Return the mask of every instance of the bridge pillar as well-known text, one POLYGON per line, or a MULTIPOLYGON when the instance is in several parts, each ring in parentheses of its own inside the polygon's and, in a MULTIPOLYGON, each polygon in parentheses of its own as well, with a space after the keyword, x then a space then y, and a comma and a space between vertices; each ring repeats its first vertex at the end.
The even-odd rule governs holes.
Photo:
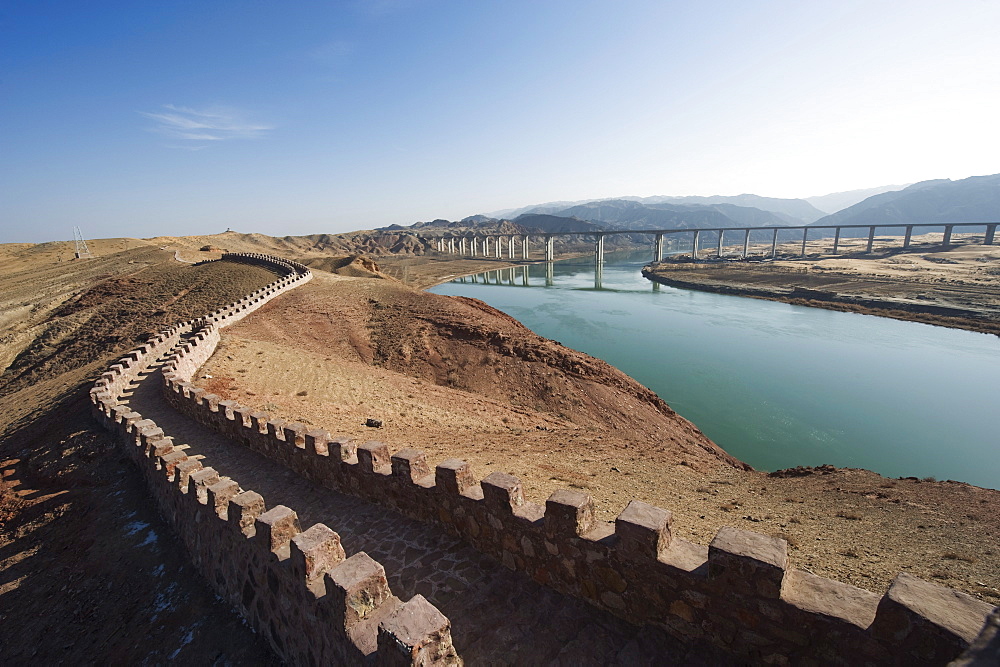
POLYGON ((467 255, 467 243, 468 239, 464 236, 460 238, 460 253, 463 257, 467 255))
POLYGON ((911 242, 913 227, 912 225, 908 225, 905 229, 904 241, 903 246, 904 249, 909 248, 911 242))
POLYGON ((841 233, 842 229, 839 226, 835 228, 835 235, 833 247, 832 254, 837 254, 840 240, 841 233))
POLYGON ((545 262, 554 262, 554 240, 552 235, 545 235, 545 262))
POLYGON ((600 261, 595 264, 595 289, 598 290, 602 289, 603 267, 603 261, 600 261))
POLYGON ((697 230, 693 230, 692 253, 692 260, 698 260, 698 250, 700 231, 696 229, 697 230))
POLYGON ((546 264, 545 282, 546 286, 552 286, 554 281, 554 267, 553 262, 549 261, 546 264))
POLYGON ((748 255, 749 243, 750 234, 750 230, 748 227, 745 231, 742 254, 742 258, 746 259, 748 255))
POLYGON ((717 251, 717 258, 721 258, 722 256, 723 241, 724 235, 724 230, 720 229, 719 232, 717 251))
POLYGON ((800 257, 805 257, 806 253, 807 238, 809 229, 807 227, 803 229, 803 234, 800 257))
POLYGON ((515 237, 512 235, 508 237, 508 256, 512 261, 515 257, 515 237))
POLYGON ((873 226, 869 228, 869 236, 868 234, 866 253, 871 253, 873 249, 875 229, 877 229, 873 226))
POLYGON ((658 262, 662 261, 663 255, 663 233, 658 233, 655 235, 654 246, 654 256, 653 261, 658 262))
POLYGON ((952 225, 946 225, 943 237, 943 245, 947 246, 951 244, 951 239, 952 235, 953 227, 952 225))
POLYGON ((529 260, 529 239, 528 235, 523 235, 521 241, 522 239, 522 260, 529 260))
POLYGON ((984 245, 991 245, 994 243, 994 239, 997 226, 997 224, 991 224, 986 226, 986 231, 984 239, 984 245))
POLYGON ((498 259, 502 258, 502 250, 501 237, 497 236, 495 240, 495 255, 498 259))
POLYGON ((455 254, 455 241, 454 237, 450 237, 449 240, 449 253, 451 254, 455 254))
POLYGON ((778 228, 774 228, 772 238, 771 257, 773 260, 776 256, 776 249, 778 232, 778 228))
POLYGON ((604 261, 604 234, 595 234, 595 261, 599 271, 604 261))

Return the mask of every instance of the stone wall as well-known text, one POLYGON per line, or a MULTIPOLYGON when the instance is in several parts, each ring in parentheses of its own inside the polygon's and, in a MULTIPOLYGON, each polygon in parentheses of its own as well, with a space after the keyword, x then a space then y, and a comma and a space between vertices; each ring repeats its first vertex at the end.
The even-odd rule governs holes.
POLYGON ((450 458, 432 469, 421 451, 406 448, 392 455, 385 444, 372 441, 360 443, 297 423, 272 419, 189 384, 197 368, 211 356, 220 337, 215 321, 200 325, 163 371, 165 398, 181 412, 322 485, 384 505, 419 520, 438 523, 511 569, 522 571, 540 583, 585 600, 631 622, 659 626, 680 637, 709 640, 728 650, 756 661, 779 663, 818 661, 824 663, 943 664, 957 657, 979 633, 993 607, 971 596, 903 573, 897 576, 884 596, 788 567, 785 540, 724 526, 707 547, 672 536, 670 511, 632 500, 612 525, 596 521, 590 496, 573 490, 556 490, 542 506, 525 500, 518 478, 495 472, 478 482, 465 462, 450 458))
POLYGON ((336 532, 320 523, 301 531, 295 511, 281 505, 267 509, 263 498, 205 465, 209 462, 191 459, 157 425, 120 402, 123 393, 152 365, 165 355, 171 372, 198 366, 206 360, 218 341, 220 328, 236 322, 272 298, 309 280, 312 274, 300 264, 256 254, 228 254, 222 259, 263 265, 283 273, 283 277, 240 300, 195 321, 184 322, 151 338, 145 345, 128 353, 99 378, 91 392, 94 415, 112 434, 138 466, 161 513, 172 524, 200 572, 217 593, 236 608, 286 662, 302 664, 374 662, 380 664, 462 664, 451 643, 450 622, 419 594, 404 604, 390 592, 382 566, 362 552, 347 558, 336 532))

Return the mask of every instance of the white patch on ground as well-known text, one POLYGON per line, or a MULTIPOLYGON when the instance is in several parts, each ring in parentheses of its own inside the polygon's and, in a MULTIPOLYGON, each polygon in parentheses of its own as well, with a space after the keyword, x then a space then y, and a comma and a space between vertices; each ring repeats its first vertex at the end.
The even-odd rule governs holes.
POLYGON ((134 521, 127 524, 124 528, 126 536, 130 536, 134 535, 140 531, 150 527, 150 524, 140 521, 134 521))
POLYGON ((195 631, 199 624, 200 623, 195 623, 191 628, 184 636, 181 640, 181 645, 168 657, 169 661, 175 659, 184 647, 193 641, 195 631))
POLYGON ((172 598, 178 587, 178 583, 170 583, 163 591, 158 593, 153 603, 152 614, 153 621, 161 613, 173 608, 172 598))

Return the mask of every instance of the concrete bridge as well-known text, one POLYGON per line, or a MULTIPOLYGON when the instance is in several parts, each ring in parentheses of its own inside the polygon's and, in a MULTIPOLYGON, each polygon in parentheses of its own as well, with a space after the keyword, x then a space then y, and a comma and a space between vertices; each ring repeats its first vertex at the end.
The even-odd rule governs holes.
MULTIPOLYGON (((681 236, 690 235, 692 259, 698 260, 702 235, 717 235, 716 256, 721 258, 725 237, 742 239, 741 259, 750 255, 751 233, 771 232, 770 247, 761 256, 776 257, 779 232, 801 231, 801 256, 805 256, 810 233, 833 229, 832 254, 838 254, 845 229, 851 232, 867 231, 866 253, 872 253, 877 230, 895 230, 903 236, 902 248, 909 247, 915 229, 920 233, 943 227, 942 245, 952 245, 954 230, 984 228, 983 245, 993 245, 998 222, 957 222, 953 223, 902 223, 871 225, 789 226, 785 227, 733 227, 688 229, 602 230, 525 234, 483 234, 471 232, 463 234, 440 236, 437 241, 438 252, 466 256, 504 258, 505 251, 508 259, 531 260, 530 239, 540 239, 544 249, 544 262, 555 261, 554 241, 555 237, 576 237, 591 238, 594 244, 595 260, 599 266, 604 261, 604 241, 606 236, 642 234, 653 237, 653 262, 661 261, 664 253, 664 238, 670 235, 681 236)), ((821 236, 814 235, 813 241, 831 238, 828 233, 821 236)))

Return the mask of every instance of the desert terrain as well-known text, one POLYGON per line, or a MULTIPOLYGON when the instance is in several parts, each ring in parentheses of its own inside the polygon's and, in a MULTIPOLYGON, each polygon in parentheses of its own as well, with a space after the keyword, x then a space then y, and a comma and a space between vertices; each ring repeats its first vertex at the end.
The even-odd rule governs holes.
MULTIPOLYGON (((634 497, 672 510, 678 535, 705 545, 723 524, 787 538, 793 566, 881 593, 900 570, 1000 603, 1000 519, 995 512, 1000 493, 955 482, 885 478, 868 471, 823 467, 764 474, 730 457, 648 390, 607 364, 535 335, 510 317, 477 301, 429 294, 414 288, 502 264, 492 260, 458 260, 407 250, 360 257, 366 242, 317 241, 229 233, 210 236, 90 242, 95 259, 72 261, 72 244, 0 246, 0 313, 4 343, 0 381, 0 640, 6 656, 24 662, 69 660, 267 662, 271 654, 238 618, 210 595, 144 497, 141 480, 88 415, 85 392, 106 364, 154 330, 228 302, 274 278, 265 269, 201 261, 219 257, 218 250, 266 252, 305 262, 314 268, 315 280, 281 297, 226 332, 219 349, 200 374, 199 384, 245 405, 356 438, 424 449, 432 465, 449 456, 467 459, 480 479, 494 469, 520 476, 530 499, 542 502, 554 488, 581 488, 594 496, 602 519, 610 520, 634 497), (379 429, 364 426, 369 418, 381 421, 379 429)), ((928 262, 946 272, 957 265, 928 262)))
POLYGON ((989 333, 1000 334, 1000 245, 980 245, 982 237, 954 237, 968 244, 941 246, 939 233, 913 237, 913 246, 904 250, 898 237, 877 237, 873 254, 864 253, 864 239, 842 239, 840 255, 829 254, 832 239, 812 241, 805 257, 799 257, 800 243, 778 245, 778 258, 774 260, 738 261, 735 254, 743 248, 724 248, 722 261, 713 259, 714 253, 702 251, 703 261, 692 263, 687 255, 648 267, 643 273, 649 278, 672 286, 776 300, 795 304, 876 315, 989 333))

